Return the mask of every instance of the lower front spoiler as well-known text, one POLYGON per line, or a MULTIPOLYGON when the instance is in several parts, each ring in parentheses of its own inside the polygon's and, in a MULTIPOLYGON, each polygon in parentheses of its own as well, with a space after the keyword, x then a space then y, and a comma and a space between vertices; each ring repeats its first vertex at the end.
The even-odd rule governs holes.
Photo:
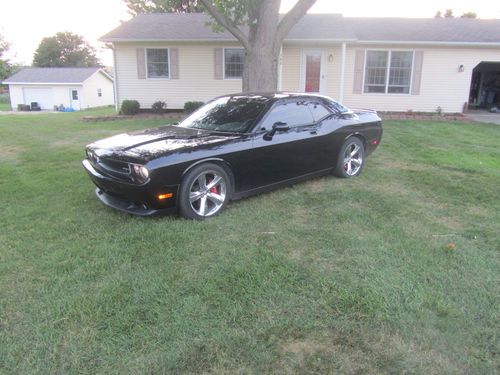
POLYGON ((165 213, 170 210, 164 209, 159 210, 155 209, 150 209, 141 204, 131 202, 109 194, 105 192, 99 188, 96 188, 95 192, 100 201, 107 206, 120 211, 130 214, 138 216, 147 217, 156 216, 165 213))

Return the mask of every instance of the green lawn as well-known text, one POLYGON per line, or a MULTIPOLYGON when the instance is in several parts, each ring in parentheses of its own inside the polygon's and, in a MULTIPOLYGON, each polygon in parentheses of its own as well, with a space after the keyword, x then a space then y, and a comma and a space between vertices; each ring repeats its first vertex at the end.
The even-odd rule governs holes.
POLYGON ((7 103, 0 102, 0 112, 3 111, 10 111, 11 109, 10 105, 11 104, 7 103))
POLYGON ((460 123, 386 122, 382 145, 369 159, 360 178, 345 180, 326 177, 234 203, 219 217, 198 223, 173 217, 145 219, 120 214, 101 205, 80 163, 85 143, 120 132, 158 125, 161 120, 81 123, 82 113, 0 116, 0 374, 35 374, 294 373, 379 373, 460 374, 499 373, 500 300, 500 126, 460 123))

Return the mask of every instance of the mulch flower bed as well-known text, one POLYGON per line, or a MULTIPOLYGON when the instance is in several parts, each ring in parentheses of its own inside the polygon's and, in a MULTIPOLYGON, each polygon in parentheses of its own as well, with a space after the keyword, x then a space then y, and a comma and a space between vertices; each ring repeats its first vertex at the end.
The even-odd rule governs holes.
POLYGON ((397 112, 382 112, 378 112, 379 116, 384 120, 409 120, 432 121, 473 121, 465 114, 456 113, 454 114, 421 113, 397 112))
POLYGON ((118 115, 96 116, 86 116, 82 117, 82 122, 100 122, 107 121, 124 120, 135 119, 133 120, 142 119, 174 119, 183 118, 187 116, 184 112, 180 111, 181 112, 170 112, 161 114, 149 113, 140 113, 136 115, 118 115))
MULTIPOLYGON (((382 111, 378 113, 383 120, 408 120, 431 121, 467 121, 469 122, 474 121, 465 114, 449 114, 423 113, 393 112, 384 112, 382 111)), ((181 111, 179 112, 170 112, 162 114, 146 113, 140 113, 136 115, 119 115, 97 116, 86 116, 82 117, 82 121, 87 122, 97 122, 121 120, 136 119, 181 119, 186 117, 186 113, 181 111)))

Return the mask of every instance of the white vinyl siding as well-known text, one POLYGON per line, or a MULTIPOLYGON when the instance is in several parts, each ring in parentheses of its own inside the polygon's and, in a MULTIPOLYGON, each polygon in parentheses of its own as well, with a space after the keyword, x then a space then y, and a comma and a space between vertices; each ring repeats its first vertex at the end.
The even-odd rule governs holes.
POLYGON ((201 101, 205 102, 217 96, 233 93, 241 92, 243 82, 239 79, 223 80, 214 78, 214 48, 239 47, 237 43, 176 43, 151 43, 146 44, 134 43, 115 43, 117 90, 120 104, 125 99, 138 100, 142 108, 149 109, 153 103, 159 100, 166 102, 169 109, 182 109, 186 101, 201 101), (178 48, 179 79, 139 79, 137 73, 137 48, 178 48))
POLYGON ((366 50, 365 66, 364 93, 389 93, 410 94, 410 86, 413 63, 413 51, 388 51, 366 50))
MULTIPOLYGON (((381 44, 372 45, 348 43, 345 67, 343 104, 352 108, 371 108, 381 111, 417 111, 434 112, 439 105, 446 112, 461 112, 464 104, 468 99, 472 68, 482 61, 500 61, 500 50, 496 48, 473 48, 437 46, 433 47, 409 44, 402 48, 381 44), (410 79, 410 94, 353 93, 355 58, 356 50, 401 51, 414 51, 413 76, 416 72, 418 55, 423 56, 420 82, 418 93, 413 93, 417 85, 410 79), (458 65, 464 65, 464 72, 458 72, 458 65)), ((221 49, 221 76, 223 65, 223 48, 242 48, 237 43, 217 42, 210 43, 178 42, 151 43, 115 43, 117 84, 119 100, 130 99, 137 99, 143 108, 150 108, 153 103, 158 100, 166 101, 169 109, 181 109, 186 101, 206 101, 221 95, 238 92, 242 89, 240 79, 215 79, 214 74, 215 66, 214 53, 215 49, 221 49), (155 79, 138 79, 137 70, 137 48, 178 48, 180 78, 175 80, 155 79)), ((326 95, 338 100, 340 83, 341 49, 340 45, 315 44, 301 45, 297 43, 283 45, 282 68, 282 91, 300 91, 301 63, 301 54, 303 49, 312 48, 323 48, 326 54, 326 95), (330 53, 334 59, 329 59, 330 53)), ((394 77, 393 83, 398 80, 394 77)))
POLYGON ((89 108, 112 105, 114 104, 114 86, 112 81, 101 72, 97 72, 86 80, 80 93, 81 108, 89 108), (101 96, 99 96, 99 91, 100 89, 101 96))
MULTIPOLYGON (((11 105, 14 110, 17 110, 18 104, 25 104, 30 105, 32 101, 38 101, 43 110, 53 110, 54 106, 62 105, 65 107, 71 107, 71 90, 75 89, 79 90, 83 89, 81 85, 24 85, 10 84, 9 88, 11 100, 11 105), (38 99, 36 93, 38 92, 44 99, 38 99)), ((82 105, 85 98, 81 98, 82 105)))
POLYGON ((80 84, 10 84, 9 87, 12 109, 17 110, 17 104, 31 104, 27 101, 31 101, 34 97, 31 93, 39 92, 43 96, 43 100, 37 100, 43 105, 42 108, 48 110, 53 110, 54 106, 58 106, 71 107, 71 102, 72 90, 78 90, 78 98, 81 109, 112 105, 114 104, 114 93, 113 82, 101 72, 97 72, 80 84), (102 96, 97 96, 98 89, 101 89, 102 96))
POLYGON ((243 67, 244 63, 245 51, 243 48, 224 48, 224 79, 241 79, 243 75, 243 67))
MULTIPOLYGON (((284 44, 282 52, 282 66, 281 73, 282 91, 299 92, 303 90, 301 79, 305 67, 303 66, 302 51, 310 48, 303 48, 299 46, 284 44)), ((323 49, 325 54, 323 73, 325 76, 325 94, 334 98, 338 98, 340 90, 341 49, 340 46, 320 46, 314 49, 323 49), (332 59, 329 58, 331 54, 332 59)))
MULTIPOLYGON (((366 45, 354 44, 347 47, 344 97, 343 104, 351 108, 370 108, 380 111, 392 111, 405 112, 410 110, 414 111, 435 112, 438 106, 448 113, 462 113, 464 103, 468 101, 472 70, 478 64, 482 61, 500 61, 500 48, 473 48, 436 46, 428 47, 408 44, 405 50, 414 50, 417 57, 417 52, 423 52, 423 60, 419 95, 410 95, 369 93, 353 94, 354 70, 356 50, 364 49, 373 50, 389 50, 388 46, 383 44, 373 45, 366 45), (464 71, 459 73, 458 69, 459 65, 464 65, 464 71)), ((326 94, 332 96, 331 91, 326 94)))
POLYGON ((147 78, 159 78, 170 79, 169 69, 169 48, 147 48, 146 51, 146 58, 147 78))

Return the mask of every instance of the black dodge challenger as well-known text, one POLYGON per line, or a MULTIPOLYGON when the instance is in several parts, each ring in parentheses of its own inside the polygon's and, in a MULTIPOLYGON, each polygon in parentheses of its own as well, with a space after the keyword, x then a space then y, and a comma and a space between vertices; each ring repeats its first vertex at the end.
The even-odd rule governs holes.
POLYGON ((186 218, 201 219, 220 213, 229 201, 261 192, 309 178, 333 172, 336 176, 346 178, 361 174, 365 159, 380 143, 382 132, 381 120, 375 111, 367 110, 349 110, 330 98, 318 95, 287 93, 246 93, 219 97, 209 102, 178 124, 117 135, 88 145, 83 165, 96 187, 96 194, 103 203, 116 209, 137 215, 146 216, 175 208, 186 218))

